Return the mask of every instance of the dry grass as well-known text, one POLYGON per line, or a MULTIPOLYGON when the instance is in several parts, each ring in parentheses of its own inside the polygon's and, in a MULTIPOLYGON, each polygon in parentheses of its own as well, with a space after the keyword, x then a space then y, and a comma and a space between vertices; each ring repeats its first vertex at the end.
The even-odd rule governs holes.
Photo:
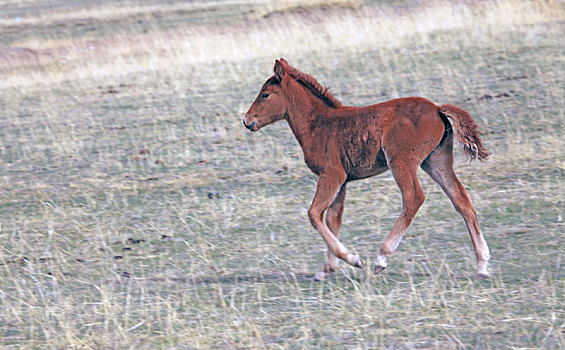
MULTIPOLYGON (((76 0, 44 5, 37 1, 0 1, 0 284, 0 348, 273 348, 516 349, 520 348, 559 349, 565 346, 565 275, 562 265, 565 156, 563 45, 564 4, 559 1, 436 1, 370 2, 350 1, 268 2, 110 2, 91 4, 76 0), (421 95, 440 103, 456 103, 472 113, 482 128, 486 146, 495 153, 489 162, 468 164, 457 153, 457 172, 472 194, 493 255, 492 280, 475 280, 473 251, 463 223, 437 185, 424 175, 420 178, 428 198, 386 271, 377 277, 343 266, 329 282, 312 283, 312 275, 323 263, 325 246, 308 222, 306 213, 317 180, 303 164, 301 151, 284 122, 250 135, 241 125, 241 118, 272 69, 274 58, 283 57, 329 86, 345 104, 364 105, 400 96, 421 95)), ((342 240, 370 262, 400 210, 399 193, 389 174, 350 184, 342 240)))
MULTIPOLYGON (((453 38, 447 33, 454 31, 465 33, 465 38, 454 43, 453 49, 474 46, 508 31, 535 37, 538 30, 545 32, 547 28, 536 28, 536 25, 563 20, 565 16, 558 2, 518 1, 506 0, 474 4, 462 2, 456 6, 440 1, 430 1, 418 6, 372 7, 354 8, 349 1, 343 1, 343 8, 322 7, 319 12, 290 10, 295 2, 282 2, 269 12, 274 5, 226 7, 218 4, 192 4, 174 3, 167 6, 151 5, 140 7, 127 7, 127 3, 85 9, 81 7, 67 14, 65 10, 36 17, 4 20, 9 31, 31 31, 45 22, 57 28, 72 28, 39 36, 21 35, 4 53, 7 74, 2 85, 33 87, 39 83, 51 84, 75 78, 88 81, 127 74, 186 68, 197 71, 211 69, 222 63, 239 66, 237 62, 269 57, 292 57, 334 52, 350 54, 375 50, 387 50, 451 44, 443 41, 453 38), (231 9, 243 11, 247 14, 230 26, 209 26, 208 19, 219 12, 221 18, 229 15, 231 9), (168 15, 172 17, 171 21, 160 28, 153 18, 168 15), (76 27, 84 29, 85 33, 75 33, 76 27), (131 24, 131 28, 122 28, 122 23, 131 24), (196 18, 193 24, 190 20, 191 14, 196 18), (30 65, 40 68, 30 71, 30 65), (204 15, 196 17, 200 10, 204 15), (100 24, 104 30, 97 30, 100 24)), ((318 3, 338 4, 342 2, 310 1, 310 7, 318 3)), ((194 80, 199 81, 205 78, 195 72, 194 80)), ((497 47, 504 49, 504 43, 497 43, 497 47)))

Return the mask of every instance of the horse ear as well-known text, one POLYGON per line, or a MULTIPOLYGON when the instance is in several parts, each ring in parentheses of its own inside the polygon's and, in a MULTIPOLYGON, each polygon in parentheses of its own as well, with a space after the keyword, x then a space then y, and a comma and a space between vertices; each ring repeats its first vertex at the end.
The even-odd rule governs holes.
MULTIPOLYGON (((282 61, 277 60, 275 61, 274 72, 277 79, 277 80, 282 81, 285 75, 285 71, 283 67, 283 63, 280 62, 282 61)), ((285 59, 280 59, 283 60, 285 59)))

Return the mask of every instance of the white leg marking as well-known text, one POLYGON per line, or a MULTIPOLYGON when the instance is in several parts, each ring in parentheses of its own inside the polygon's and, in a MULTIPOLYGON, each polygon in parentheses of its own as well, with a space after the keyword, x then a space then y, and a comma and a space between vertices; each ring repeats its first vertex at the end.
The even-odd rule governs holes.
POLYGON ((387 267, 387 257, 385 257, 380 254, 378 254, 375 262, 375 266, 379 266, 385 268, 387 267))
POLYGON ((486 261, 478 261, 477 264, 477 273, 480 275, 478 276, 487 277, 489 276, 488 267, 488 262, 486 261))
POLYGON ((339 260, 335 255, 334 256, 332 252, 328 253, 328 264, 331 269, 336 269, 339 265, 339 260))

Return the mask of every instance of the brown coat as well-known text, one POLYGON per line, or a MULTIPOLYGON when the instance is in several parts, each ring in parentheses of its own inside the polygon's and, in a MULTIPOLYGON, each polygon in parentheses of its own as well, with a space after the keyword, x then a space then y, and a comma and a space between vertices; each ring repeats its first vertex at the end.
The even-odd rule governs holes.
POLYGON ((478 272, 482 275, 488 274, 487 262, 490 257, 487 244, 480 230, 475 212, 467 192, 457 178, 453 170, 453 129, 447 117, 454 121, 456 128, 456 137, 471 160, 488 158, 489 154, 483 146, 479 136, 478 127, 469 114, 460 108, 452 105, 437 106, 428 100, 420 97, 401 98, 365 107, 344 106, 325 88, 312 77, 289 65, 283 58, 275 62, 274 75, 266 81, 255 101, 245 116, 244 125, 253 132, 269 124, 282 119, 286 120, 302 148, 307 166, 319 177, 315 198, 308 212, 312 224, 328 244, 328 261, 316 277, 322 279, 337 266, 339 258, 354 266, 362 268, 363 264, 359 256, 349 252, 338 239, 347 182, 373 176, 390 169, 402 193, 403 209, 395 225, 381 247, 375 263, 375 273, 381 272, 386 266, 388 258, 396 249, 402 237, 425 198, 416 176, 418 166, 422 167, 444 190, 466 222, 475 248, 478 272), (326 223, 322 219, 327 210, 326 223))

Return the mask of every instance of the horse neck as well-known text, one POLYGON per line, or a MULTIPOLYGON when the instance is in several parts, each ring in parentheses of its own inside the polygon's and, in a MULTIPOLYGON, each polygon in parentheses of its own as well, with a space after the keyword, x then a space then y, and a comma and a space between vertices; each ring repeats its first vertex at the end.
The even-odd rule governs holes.
POLYGON ((287 118, 286 118, 296 138, 303 148, 309 144, 312 127, 312 122, 320 115, 328 116, 332 113, 333 109, 325 104, 325 103, 304 88, 297 86, 293 94, 287 94, 288 101, 287 118))

